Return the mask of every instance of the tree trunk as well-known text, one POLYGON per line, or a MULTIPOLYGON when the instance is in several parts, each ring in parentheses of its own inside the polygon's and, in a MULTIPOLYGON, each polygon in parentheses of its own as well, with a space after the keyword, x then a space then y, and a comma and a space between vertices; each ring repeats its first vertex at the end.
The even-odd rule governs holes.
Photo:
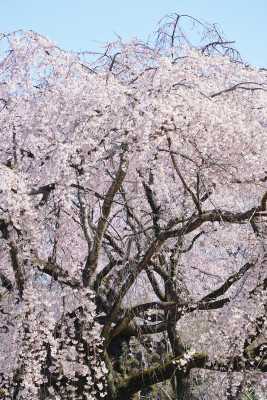
MULTIPOLYGON (((171 381, 172 387, 174 392, 177 397, 177 400, 190 400, 194 399, 194 397, 191 392, 190 382, 190 378, 189 375, 187 376, 180 377, 174 376, 171 381)), ((175 331, 175 327, 171 327, 173 328, 168 328, 168 334, 174 357, 178 357, 185 353, 185 349, 180 339, 177 335, 175 331)))

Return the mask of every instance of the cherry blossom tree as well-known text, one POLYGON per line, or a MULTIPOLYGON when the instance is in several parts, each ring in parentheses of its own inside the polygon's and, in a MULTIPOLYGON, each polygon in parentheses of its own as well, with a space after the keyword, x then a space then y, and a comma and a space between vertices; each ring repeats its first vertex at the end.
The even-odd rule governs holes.
POLYGON ((106 47, 97 60, 88 62, 88 53, 65 52, 54 43, 36 33, 19 31, 1 35, 0 130, 0 232, 1 236, 0 295, 0 397, 8 399, 96 399, 125 400, 153 385, 170 380, 177 399, 193 398, 190 382, 194 372, 211 383, 209 398, 228 399, 252 398, 251 393, 264 400, 266 361, 265 313, 266 309, 266 231, 267 91, 266 70, 246 65, 217 28, 192 20, 200 31, 202 42, 196 46, 185 34, 180 22, 188 17, 174 14, 162 21, 153 42, 146 44, 135 38, 125 45, 121 38, 106 47), (158 359, 134 357, 141 351, 154 354, 156 343, 163 348, 158 359))

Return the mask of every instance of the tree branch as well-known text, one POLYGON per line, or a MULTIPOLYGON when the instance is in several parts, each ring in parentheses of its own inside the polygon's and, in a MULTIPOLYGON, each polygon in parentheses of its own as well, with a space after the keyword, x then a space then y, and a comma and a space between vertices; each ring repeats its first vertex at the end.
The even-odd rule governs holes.
POLYGON ((88 245, 88 253, 90 253, 92 245, 92 236, 90 230, 89 222, 89 218, 88 205, 85 198, 85 193, 84 189, 78 188, 78 198, 81 208, 80 206, 81 214, 81 220, 83 229, 88 245))
POLYGON ((215 97, 224 93, 227 93, 235 90, 239 88, 242 89, 254 91, 256 90, 260 90, 267 91, 266 89, 261 86, 265 86, 267 84, 263 84, 252 82, 241 82, 229 88, 225 89, 213 94, 210 96, 211 98, 215 97), (242 85, 258 85, 258 87, 247 87, 242 85))
MULTIPOLYGON (((183 227, 173 230, 160 233, 151 244, 141 261, 134 270, 126 279, 122 286, 119 294, 115 300, 110 312, 102 333, 105 340, 108 340, 109 332, 113 321, 120 308, 121 303, 125 295, 141 271, 144 270, 149 263, 152 257, 158 249, 167 239, 184 235, 189 233, 195 230, 205 222, 219 222, 238 223, 247 220, 259 210, 262 211, 262 206, 260 207, 254 207, 251 209, 244 212, 240 212, 236 213, 227 211, 215 210, 208 211, 196 216, 194 214, 183 227)), ((115 282, 115 286, 118 287, 120 282, 115 282)))
POLYGON ((156 235, 158 235, 160 231, 160 228, 158 224, 159 220, 159 214, 160 206, 157 205, 155 197, 149 185, 147 185, 143 180, 143 185, 146 195, 148 202, 151 208, 153 214, 152 215, 154 230, 156 235))
POLYGON ((97 293, 98 289, 101 284, 102 279, 106 277, 115 266, 123 264, 121 260, 116 260, 114 259, 101 270, 97 275, 93 286, 96 293, 97 293))
POLYGON ((40 206, 42 206, 47 203, 51 190, 52 192, 55 188, 55 183, 53 183, 43 186, 41 186, 37 189, 33 189, 27 194, 31 195, 35 195, 42 194, 42 198, 39 203, 40 206))
POLYGON ((146 273, 152 287, 156 295, 161 301, 165 301, 165 295, 162 290, 161 290, 157 281, 152 271, 149 270, 149 266, 146 270, 146 273))
POLYGON ((66 285, 74 288, 78 288, 81 287, 81 281, 77 279, 72 277, 70 278, 68 271, 63 269, 59 264, 47 261, 37 258, 33 261, 35 262, 40 272, 44 273, 50 276, 56 281, 58 281, 66 285))
MULTIPOLYGON (((12 265, 15 277, 16 282, 20 297, 22 298, 24 289, 24 283, 25 285, 23 271, 19 261, 18 253, 18 249, 14 240, 11 240, 8 244, 10 249, 9 251, 12 265)), ((10 231, 8 229, 8 225, 9 225, 4 219, 0 219, 0 230, 2 233, 3 237, 5 240, 9 240, 11 235, 10 231)))
POLYGON ((242 266, 238 272, 232 275, 226 280, 224 284, 220 286, 220 287, 204 297, 203 297, 201 301, 208 301, 213 300, 218 297, 222 295, 236 282, 243 277, 248 270, 255 265, 252 263, 247 263, 243 266, 242 266))
MULTIPOLYGON (((109 341, 123 331, 133 318, 146 311, 151 310, 160 310, 164 311, 175 310, 177 311, 176 315, 173 319, 172 325, 175 323, 185 314, 199 310, 212 310, 222 308, 226 304, 230 302, 230 298, 226 298, 212 302, 206 302, 202 301, 194 303, 168 302, 151 302, 137 305, 127 310, 124 317, 117 324, 112 330, 110 334, 109 341)), ((166 321, 165 325, 167 330, 168 322, 166 321)))
POLYGON ((200 232, 193 238, 191 244, 187 247, 189 248, 185 249, 178 250, 179 253, 184 253, 189 252, 192 248, 194 244, 194 243, 201 235, 205 233, 205 231, 202 231, 200 232))
MULTIPOLYGON (((148 264, 151 258, 160 245, 162 244, 164 240, 160 234, 152 243, 144 256, 142 260, 137 267, 126 279, 119 293, 114 302, 113 306, 111 307, 109 315, 106 323, 103 329, 102 334, 104 338, 105 344, 106 347, 111 326, 120 308, 121 303, 125 295, 128 291, 131 286, 134 282, 136 278, 139 274, 148 264)), ((115 287, 119 287, 119 282, 115 282, 114 285, 115 287)))
POLYGON ((11 281, 2 273, 0 273, 0 277, 2 286, 6 288, 9 291, 11 291, 13 286, 11 281))
POLYGON ((102 208, 101 212, 101 216, 98 223, 94 239, 92 250, 89 254, 86 263, 83 273, 83 283, 85 287, 89 285, 92 277, 97 267, 99 254, 105 230, 107 223, 107 219, 110 213, 113 200, 115 195, 119 189, 125 177, 127 170, 128 164, 122 156, 119 168, 115 178, 112 183, 105 197, 102 208))
POLYGON ((231 370, 235 372, 239 372, 245 369, 248 370, 257 370, 263 372, 267 372, 266 353, 266 345, 261 345, 254 349, 247 355, 247 359, 244 363, 240 356, 229 357, 224 361, 218 361, 212 364, 209 364, 209 360, 207 355, 202 353, 196 353, 186 358, 186 354, 175 358, 166 363, 136 373, 123 379, 118 389, 118 400, 122 400, 147 387, 166 380, 171 379, 174 375, 182 378, 190 372, 193 368, 214 370, 222 372, 227 372, 231 362, 231 370), (260 361, 255 360, 259 354, 260 361))
MULTIPOLYGON (((173 152, 170 151, 171 160, 176 171, 184 186, 187 191, 191 196, 194 203, 200 215, 202 212, 202 210, 199 202, 192 190, 190 189, 182 175, 179 169, 174 156, 173 152)), ((171 140, 168 136, 167 138, 168 144, 170 150, 171 150, 171 140)))

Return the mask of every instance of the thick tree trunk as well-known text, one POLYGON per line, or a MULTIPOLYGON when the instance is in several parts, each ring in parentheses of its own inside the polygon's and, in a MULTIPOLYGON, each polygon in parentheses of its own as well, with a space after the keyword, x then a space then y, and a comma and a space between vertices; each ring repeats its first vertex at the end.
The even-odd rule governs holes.
MULTIPOLYGON (((178 400, 190 400, 194 398, 192 395, 190 385, 190 379, 189 374, 186 376, 174 376, 171 380, 172 388, 178 400)), ((167 328, 167 332, 168 336, 171 346, 174 357, 178 357, 182 355, 187 351, 183 344, 180 338, 175 330, 175 325, 167 328)), ((165 287, 165 291, 167 300, 172 301, 180 301, 177 289, 177 287, 175 292, 172 288, 176 286, 173 281, 173 285, 166 283, 165 287)), ((172 315, 170 313, 169 318, 172 319, 172 315)))
MULTIPOLYGON (((190 375, 182 377, 174 376, 172 380, 171 381, 172 387, 174 392, 177 397, 177 400, 190 400, 194 399, 194 397, 191 392, 190 381, 190 377, 188 376, 190 375)), ((173 328, 168 328, 168 335, 174 356, 178 357, 185 353, 185 349, 175 331, 175 327, 171 327, 173 328)))

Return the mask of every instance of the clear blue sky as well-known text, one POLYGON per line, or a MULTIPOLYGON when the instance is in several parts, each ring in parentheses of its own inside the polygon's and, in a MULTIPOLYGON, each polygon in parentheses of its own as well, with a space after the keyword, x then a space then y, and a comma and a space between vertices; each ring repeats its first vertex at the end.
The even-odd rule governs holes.
POLYGON ((236 41, 236 46, 246 62, 261 67, 267 67, 267 0, 137 0, 133 1, 121 0, 11 0, 0 0, 0 31, 10 31, 20 28, 26 30, 33 30, 45 36, 58 43, 61 48, 78 51, 96 49, 96 44, 91 41, 108 42, 116 40, 115 32, 126 40, 133 36, 146 40, 149 34, 154 31, 158 22, 165 14, 175 12, 179 14, 188 14, 211 23, 218 23, 226 35, 228 39, 236 41))

